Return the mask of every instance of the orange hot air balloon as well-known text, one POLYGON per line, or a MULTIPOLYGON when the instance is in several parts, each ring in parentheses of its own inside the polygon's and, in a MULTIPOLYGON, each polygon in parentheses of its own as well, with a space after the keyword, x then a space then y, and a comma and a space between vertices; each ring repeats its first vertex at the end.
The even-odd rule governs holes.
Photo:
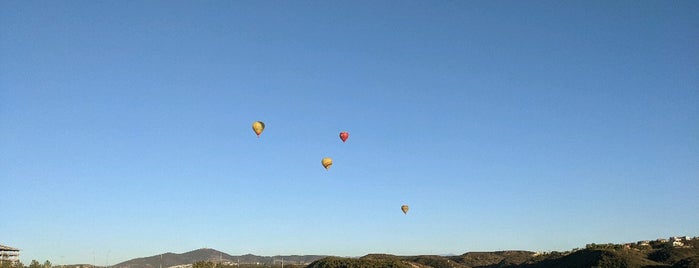
POLYGON ((409 206, 407 205, 403 205, 402 204, 401 209, 405 215, 406 213, 407 215, 408 209, 409 211, 409 206))
POLYGON ((252 128, 254 132, 255 132, 259 139, 260 134, 264 131, 265 125, 263 122, 259 121, 255 121, 252 125, 252 128))
POLYGON ((323 158, 321 162, 324 168, 327 170, 331 167, 333 163, 331 158, 327 157, 325 158, 323 158))
POLYGON ((344 142, 348 139, 349 135, 349 133, 345 131, 341 132, 340 132, 339 136, 342 141, 344 142))

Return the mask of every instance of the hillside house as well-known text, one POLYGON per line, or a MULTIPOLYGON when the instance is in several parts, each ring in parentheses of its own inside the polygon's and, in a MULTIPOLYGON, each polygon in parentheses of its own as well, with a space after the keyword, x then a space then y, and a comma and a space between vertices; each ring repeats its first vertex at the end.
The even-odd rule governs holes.
POLYGON ((678 241, 687 242, 685 241, 690 241, 693 239, 688 236, 678 236, 674 237, 670 237, 669 240, 671 242, 678 241))
POLYGON ((9 262, 13 264, 19 262, 19 249, 14 248, 0 244, 0 264, 2 263, 9 262))
POLYGON ((681 237, 670 237, 669 241, 671 242, 673 247, 684 247, 686 246, 685 243, 690 241, 691 239, 687 236, 683 236, 681 237))

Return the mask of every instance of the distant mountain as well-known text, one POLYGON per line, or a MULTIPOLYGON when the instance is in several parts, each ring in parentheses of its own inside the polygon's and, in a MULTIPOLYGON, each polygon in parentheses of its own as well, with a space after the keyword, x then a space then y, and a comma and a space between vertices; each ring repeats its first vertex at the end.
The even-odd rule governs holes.
POLYGON ((284 256, 259 256, 250 254, 235 256, 213 249, 207 248, 200 249, 180 254, 172 253, 165 253, 148 257, 138 258, 119 263, 112 266, 109 268, 165 268, 174 266, 187 265, 203 261, 207 261, 225 264, 272 264, 283 259, 285 263, 292 264, 307 264, 324 257, 316 255, 304 255, 300 256, 296 255, 284 256))

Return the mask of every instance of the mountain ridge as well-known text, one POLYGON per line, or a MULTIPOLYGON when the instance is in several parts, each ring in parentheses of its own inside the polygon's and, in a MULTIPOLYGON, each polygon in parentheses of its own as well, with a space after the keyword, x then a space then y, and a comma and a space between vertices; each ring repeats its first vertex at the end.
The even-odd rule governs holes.
POLYGON ((327 256, 317 255, 288 255, 260 256, 252 254, 232 255, 226 253, 215 249, 207 248, 198 249, 183 253, 175 253, 169 252, 146 257, 135 258, 111 266, 108 268, 164 268, 191 264, 199 262, 211 262, 225 264, 261 264, 263 265, 272 264, 276 261, 283 259, 285 263, 294 264, 301 264, 305 265, 327 256))

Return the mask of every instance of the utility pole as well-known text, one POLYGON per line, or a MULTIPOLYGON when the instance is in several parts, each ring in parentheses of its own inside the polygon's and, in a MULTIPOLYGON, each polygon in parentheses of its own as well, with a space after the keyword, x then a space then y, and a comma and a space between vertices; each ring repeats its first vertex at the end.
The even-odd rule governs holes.
MULTIPOLYGON (((283 258, 282 256, 281 258, 281 268, 283 268, 284 263, 283 258)), ((274 266, 278 260, 275 260, 273 259, 272 267, 274 267, 274 266)))

